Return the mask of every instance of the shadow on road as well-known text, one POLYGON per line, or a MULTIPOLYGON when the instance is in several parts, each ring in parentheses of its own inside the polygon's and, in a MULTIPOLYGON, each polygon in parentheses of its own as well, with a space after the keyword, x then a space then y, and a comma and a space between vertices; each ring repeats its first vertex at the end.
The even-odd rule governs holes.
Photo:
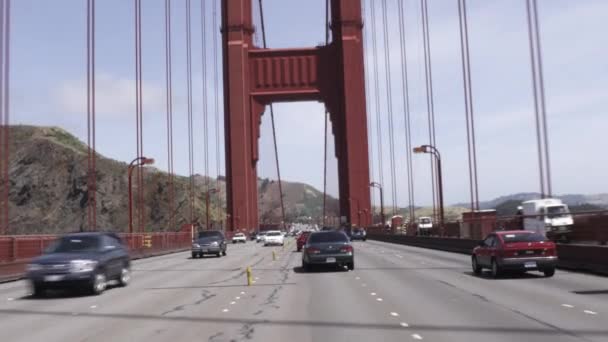
POLYGON ((289 285, 297 285, 297 283, 284 283, 268 284, 256 283, 249 286, 245 283, 244 284, 218 285, 183 286, 167 287, 144 288, 146 290, 169 290, 192 289, 198 289, 221 288, 237 288, 258 287, 269 287, 289 285))
POLYGON ((572 293, 582 295, 608 295, 608 289, 606 290, 587 290, 575 291, 571 291, 572 293))
POLYGON ((316 266, 311 266, 311 267, 309 271, 305 271, 301 266, 294 267, 293 270, 296 273, 328 273, 345 272, 349 271, 344 267, 340 266, 334 266, 314 265, 316 266))
POLYGON ((473 277, 486 280, 502 280, 525 279, 545 279, 546 277, 540 274, 515 272, 507 272, 503 273, 497 278, 492 277, 491 273, 485 271, 478 275, 475 274, 471 271, 462 273, 473 277))

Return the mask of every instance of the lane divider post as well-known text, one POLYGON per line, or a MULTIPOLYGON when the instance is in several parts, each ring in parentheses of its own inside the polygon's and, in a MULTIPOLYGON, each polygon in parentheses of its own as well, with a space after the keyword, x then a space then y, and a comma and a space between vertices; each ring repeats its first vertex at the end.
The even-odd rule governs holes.
POLYGON ((247 280, 247 286, 251 286, 253 281, 253 277, 252 273, 251 266, 248 266, 246 270, 247 280))

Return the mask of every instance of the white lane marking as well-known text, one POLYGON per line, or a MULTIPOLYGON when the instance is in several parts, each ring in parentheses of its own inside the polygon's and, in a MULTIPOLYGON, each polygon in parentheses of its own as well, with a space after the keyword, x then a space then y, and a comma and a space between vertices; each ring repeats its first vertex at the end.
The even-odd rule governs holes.
POLYGON ((395 312, 391 312, 390 315, 394 317, 398 317, 399 315, 399 314, 395 312))
POLYGON ((570 308, 574 308, 574 306, 569 304, 561 304, 562 307, 570 308))
POLYGON ((360 277, 356 277, 356 280, 360 280, 360 277))
POLYGON ((383 301, 383 300, 384 299, 380 298, 375 299, 380 302, 383 301))
POLYGON ((375 292, 371 292, 370 295, 372 296, 376 296, 376 293, 375 292))
POLYGON ((259 277, 255 277, 255 280, 259 280, 259 277))
POLYGON ((245 295, 246 293, 242 291, 243 292, 240 292, 241 295, 245 295))
POLYGON ((421 335, 417 334, 413 334, 411 335, 412 337, 413 338, 417 340, 422 340, 423 338, 421 335))
POLYGON ((90 308, 93 309, 97 308, 97 305, 91 305, 90 308))
POLYGON ((590 315, 595 315, 598 313, 590 310, 584 310, 583 312, 590 315))
POLYGON ((7 301, 12 301, 15 299, 13 298, 7 298, 7 301))
POLYGON ((367 286, 364 282, 362 285, 362 287, 366 287, 367 286))
POLYGON ((227 309, 223 309, 222 312, 225 312, 223 313, 228 312, 230 311, 227 309))
POLYGON ((72 312, 72 314, 71 312, 72 316, 76 316, 79 314, 76 312, 72 312))
POLYGON ((229 303, 231 304, 229 305, 232 305, 237 304, 235 303, 237 302, 233 301, 229 303))
POLYGON ((235 297, 236 300, 238 300, 242 297, 236 296, 238 297, 235 297))
POLYGON ((400 325, 402 327, 409 327, 409 324, 405 322, 401 322, 400 325))

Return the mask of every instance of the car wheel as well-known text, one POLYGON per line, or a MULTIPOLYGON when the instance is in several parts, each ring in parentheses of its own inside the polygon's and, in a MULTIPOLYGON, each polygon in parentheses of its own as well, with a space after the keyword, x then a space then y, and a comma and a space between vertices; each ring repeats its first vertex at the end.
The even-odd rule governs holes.
POLYGON ((311 270, 311 265, 303 260, 302 263, 302 268, 304 271, 305 272, 310 272, 311 270))
POLYGON ((354 271, 354 261, 347 264, 347 266, 348 270, 352 271, 353 269, 354 271))
POLYGON ((366 238, 363 238, 362 241, 366 241, 366 238))
POLYGON ((97 271, 93 276, 93 280, 92 280, 90 292, 94 295, 98 295, 102 294, 105 290, 107 285, 107 279, 105 273, 101 271, 97 271))
POLYGON ((476 256, 473 256, 472 259, 472 265, 473 273, 477 275, 481 274, 482 270, 482 267, 478 264, 476 256))
POLYGON ((550 277, 554 276, 555 272, 555 268, 551 268, 543 270, 543 272, 545 276, 546 277, 550 277))
POLYGON ((37 298, 44 297, 44 296, 46 293, 46 289, 43 285, 32 283, 30 283, 30 289, 31 295, 32 297, 37 298))
POLYGON ((119 285, 119 286, 124 287, 128 285, 130 281, 131 277, 131 274, 130 269, 127 265, 123 265, 122 270, 121 268, 121 273, 118 279, 119 285))
POLYGON ((297 249, 297 252, 301 252, 301 248, 299 246, 297 249))
POLYGON ((501 272, 499 267, 495 259, 492 259, 491 266, 492 276, 493 278, 497 278, 500 276, 501 272))
POLYGON ((223 250, 222 254, 224 255, 222 256, 226 256, 227 254, 227 250, 223 250))
POLYGON ((193 251, 192 255, 192 259, 196 259, 198 257, 198 253, 194 253, 193 251))

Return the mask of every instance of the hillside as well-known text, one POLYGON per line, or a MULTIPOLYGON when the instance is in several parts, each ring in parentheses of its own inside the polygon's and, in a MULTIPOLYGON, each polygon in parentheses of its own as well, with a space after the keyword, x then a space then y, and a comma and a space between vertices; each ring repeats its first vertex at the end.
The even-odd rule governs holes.
MULTIPOLYGON (((10 234, 56 233, 84 229, 87 223, 87 146, 63 129, 52 127, 11 126, 10 159, 9 172, 10 186, 9 190, 10 234)), ((126 230, 128 226, 127 164, 97 155, 97 221, 99 227, 118 230, 126 230)), ((145 194, 144 202, 146 229, 151 231, 176 230, 185 222, 188 214, 187 196, 188 178, 179 176, 175 177, 176 227, 168 227, 169 214, 167 174, 153 167, 146 167, 144 172, 145 194)), ((293 218, 300 216, 320 216, 322 211, 322 193, 306 184, 283 182, 285 197, 286 216, 293 218)), ((220 192, 211 206, 211 219, 218 222, 224 213, 225 201, 225 183, 222 177, 218 180, 196 175, 195 180, 196 194, 194 208, 195 215, 202 223, 205 211, 205 199, 203 194, 206 181, 217 185, 220 192)), ((260 194, 260 217, 271 222, 279 222, 280 214, 278 184, 269 180, 259 180, 260 194)), ((337 208, 337 201, 329 196, 329 215, 337 208)))

